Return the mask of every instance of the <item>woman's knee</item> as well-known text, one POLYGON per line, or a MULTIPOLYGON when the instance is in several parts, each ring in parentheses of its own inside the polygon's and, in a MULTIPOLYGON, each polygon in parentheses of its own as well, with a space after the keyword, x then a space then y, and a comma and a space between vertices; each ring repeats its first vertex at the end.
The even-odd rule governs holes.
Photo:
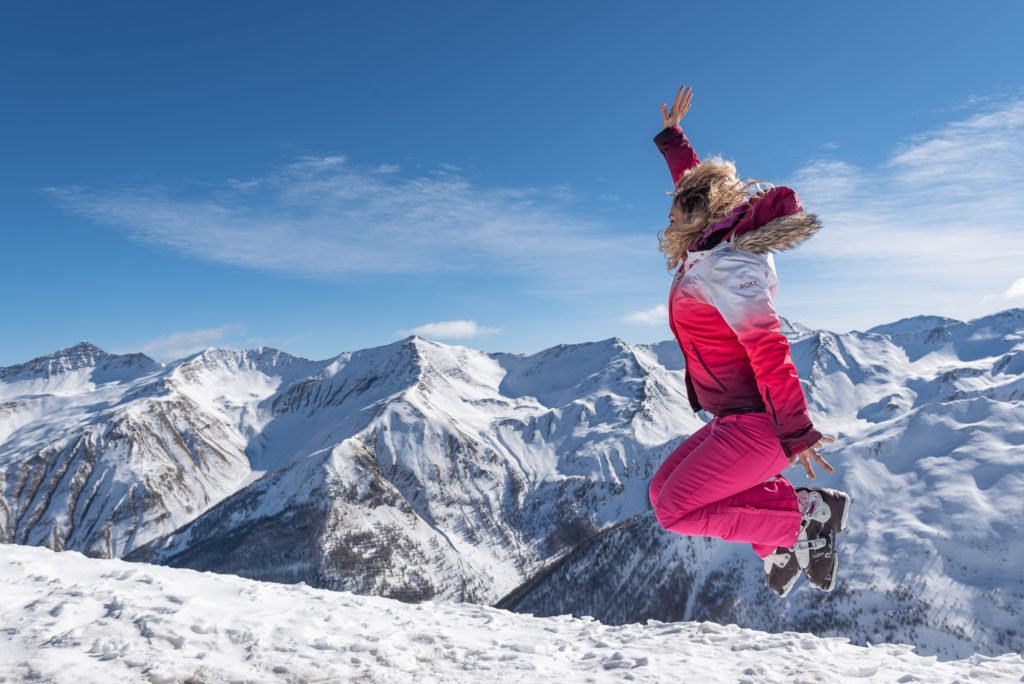
POLYGON ((666 530, 675 531, 682 519, 692 512, 692 508, 686 505, 687 502, 682 500, 671 500, 670 497, 652 497, 652 501, 656 518, 661 526, 666 530))
POLYGON ((649 485, 649 499, 652 505, 657 511, 657 502, 659 493, 660 493, 662 482, 658 482, 657 479, 653 479, 649 485))
POLYGON ((653 501, 655 516, 662 528, 668 530, 672 521, 668 519, 668 517, 664 509, 658 506, 656 501, 653 501))

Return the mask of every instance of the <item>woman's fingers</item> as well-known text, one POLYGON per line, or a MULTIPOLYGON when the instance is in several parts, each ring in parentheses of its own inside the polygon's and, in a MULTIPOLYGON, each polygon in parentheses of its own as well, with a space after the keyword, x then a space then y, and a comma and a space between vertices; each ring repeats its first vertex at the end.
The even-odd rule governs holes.
POLYGON ((678 107, 677 114, 680 119, 686 114, 690 106, 690 102, 692 97, 692 92, 690 88, 686 88, 685 93, 683 93, 681 100, 677 101, 678 107))
POLYGON ((689 109, 692 92, 690 88, 686 86, 681 86, 670 109, 665 103, 661 103, 661 111, 665 127, 678 125, 681 119, 689 109))
POLYGON ((835 441, 831 438, 823 436, 814 447, 810 447, 800 452, 795 456, 790 456, 790 464, 792 465, 798 457, 808 476, 812 480, 816 479, 811 462, 811 457, 828 473, 834 473, 836 469, 818 453, 817 449, 821 448, 825 441, 831 443, 835 441))
POLYGON ((813 480, 815 476, 807 454, 808 449, 799 454, 799 458, 809 478, 813 480))
POLYGON ((833 467, 821 456, 815 450, 813 453, 816 461, 829 473, 834 473, 835 471, 833 467))
POLYGON ((681 90, 681 97, 677 97, 677 101, 682 106, 687 108, 692 97, 692 90, 687 87, 683 93, 681 90))
MULTIPOLYGON (((818 453, 817 449, 821 448, 826 440, 829 443, 835 442, 832 438, 823 436, 820 441, 817 442, 814 447, 810 447, 798 453, 796 456, 800 461, 810 479, 816 479, 813 470, 811 459, 812 458, 830 474, 835 472, 834 467, 829 463, 818 453)), ((791 465, 795 462, 795 458, 791 455, 790 460, 791 465)))
POLYGON ((662 127, 665 129, 672 127, 674 124, 672 120, 672 114, 668 111, 667 106, 663 103, 661 106, 661 111, 663 119, 662 127))

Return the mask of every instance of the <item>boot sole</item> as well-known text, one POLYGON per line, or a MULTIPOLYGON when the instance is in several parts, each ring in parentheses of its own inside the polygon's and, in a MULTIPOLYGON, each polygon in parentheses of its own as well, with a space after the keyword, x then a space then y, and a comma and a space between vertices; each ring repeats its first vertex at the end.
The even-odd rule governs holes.
POLYGON ((783 591, 780 593, 776 591, 777 595, 781 598, 786 598, 798 581, 800 576, 802 573, 798 571, 793 577, 791 581, 783 587, 783 591))
POLYGON ((835 492, 846 499, 846 505, 844 506, 843 513, 837 533, 848 531, 847 524, 850 510, 853 502, 852 497, 844 492, 835 492))
POLYGON ((838 574, 838 554, 835 552, 833 556, 834 560, 833 567, 831 576, 831 580, 827 588, 823 587, 815 587, 825 592, 831 592, 834 588, 837 580, 838 574))
MULTIPOLYGON (((849 531, 847 526, 849 514, 852 504, 853 499, 849 494, 835 490, 829 490, 832 494, 845 500, 845 504, 839 526, 836 532, 836 537, 840 532, 849 531)), ((819 588, 823 591, 830 592, 834 589, 838 576, 838 549, 834 547, 833 550, 834 561, 830 584, 825 588, 819 588)))

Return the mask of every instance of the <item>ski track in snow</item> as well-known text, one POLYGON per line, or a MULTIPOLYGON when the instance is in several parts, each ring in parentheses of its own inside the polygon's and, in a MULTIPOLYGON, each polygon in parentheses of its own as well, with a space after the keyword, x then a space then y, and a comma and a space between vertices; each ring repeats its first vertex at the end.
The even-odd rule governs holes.
POLYGON ((91 560, 75 552, 57 553, 38 547, 0 545, 0 681, 105 682, 306 682, 351 681, 382 682, 617 682, 621 681, 782 682, 859 681, 884 682, 1024 682, 1024 660, 1017 654, 942 662, 915 654, 908 645, 853 646, 842 638, 822 638, 791 632, 772 634, 711 623, 652 623, 609 627, 591 619, 564 617, 538 618, 470 604, 425 603, 413 605, 382 598, 254 581, 235 577, 112 560, 91 560))

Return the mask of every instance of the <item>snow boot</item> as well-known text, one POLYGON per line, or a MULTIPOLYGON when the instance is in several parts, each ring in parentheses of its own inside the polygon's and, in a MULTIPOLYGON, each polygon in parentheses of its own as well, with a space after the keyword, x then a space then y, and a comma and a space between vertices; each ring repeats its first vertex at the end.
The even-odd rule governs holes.
POLYGON ((801 572, 794 550, 778 547, 773 553, 764 558, 764 569, 767 574, 766 585, 782 598, 786 597, 798 580, 801 572))
POLYGON ((851 500, 848 494, 837 490, 822 488, 807 488, 801 487, 796 489, 799 509, 804 517, 805 521, 809 519, 830 526, 834 533, 838 534, 846 528, 851 500))
POLYGON ((850 506, 850 497, 846 494, 835 490, 819 488, 797 488, 797 495, 801 512, 803 516, 800 535, 794 549, 797 561, 811 585, 826 592, 832 591, 835 585, 838 566, 838 553, 835 545, 836 535, 845 528, 850 506))

